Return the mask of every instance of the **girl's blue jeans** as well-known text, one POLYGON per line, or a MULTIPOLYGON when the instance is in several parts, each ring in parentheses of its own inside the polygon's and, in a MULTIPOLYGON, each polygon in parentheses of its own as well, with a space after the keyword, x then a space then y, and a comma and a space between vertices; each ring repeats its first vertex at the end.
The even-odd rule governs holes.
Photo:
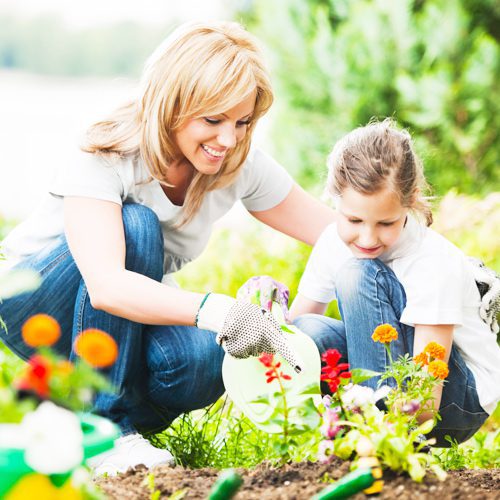
MULTIPOLYGON (((406 353, 413 355, 414 328, 401 323, 400 318, 406 303, 405 290, 391 269, 377 259, 352 259, 340 270, 336 284, 336 293, 342 321, 316 314, 307 314, 296 319, 294 324, 313 338, 321 352, 331 348, 337 349, 343 356, 343 362, 349 362, 352 368, 362 368, 382 372, 389 362, 386 350, 383 345, 372 340, 371 335, 378 325, 387 323, 392 325, 399 331, 398 339, 390 344, 393 360, 406 353)), ((459 442, 465 441, 476 432, 488 416, 479 403, 474 377, 466 365, 457 347, 453 345, 449 361, 449 375, 445 382, 439 411, 441 419, 431 434, 437 441, 437 446, 451 446, 444 438, 448 435, 459 442)), ((377 388, 378 378, 373 378, 363 384, 373 388, 377 388)), ((388 380, 389 386, 395 380, 388 380)))
MULTIPOLYGON (((139 429, 145 431, 158 431, 164 429, 181 413, 204 407, 216 401, 224 392, 221 369, 224 352, 216 342, 215 333, 188 326, 153 326, 136 323, 93 308, 90 302, 86 286, 71 254, 64 236, 60 236, 56 242, 18 264, 16 268, 30 268, 40 272, 42 283, 39 289, 0 302, 0 315, 7 324, 8 334, 0 328, 0 339, 20 357, 27 360, 34 351, 24 343, 21 336, 21 326, 32 314, 43 313, 53 316, 61 325, 62 335, 55 347, 58 352, 72 360, 75 356, 72 344, 77 334, 87 328, 98 328, 107 332, 116 340, 120 351, 117 362, 105 372, 117 391, 113 394, 101 393, 96 396, 93 411, 109 418, 119 425, 123 434, 132 433, 139 429)), ((158 281, 162 280, 164 255, 162 234, 157 216, 149 208, 136 204, 125 204, 122 211, 126 243, 126 268, 158 281)))

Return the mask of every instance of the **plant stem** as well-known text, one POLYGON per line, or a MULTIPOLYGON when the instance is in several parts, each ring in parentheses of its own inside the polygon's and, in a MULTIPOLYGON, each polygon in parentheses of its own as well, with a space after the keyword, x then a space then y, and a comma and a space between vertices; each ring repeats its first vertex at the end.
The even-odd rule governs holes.
POLYGON ((283 400, 283 418, 284 416, 283 433, 285 445, 287 443, 288 439, 288 409, 285 389, 282 383, 280 374, 276 368, 275 371, 280 388, 280 390, 283 400))

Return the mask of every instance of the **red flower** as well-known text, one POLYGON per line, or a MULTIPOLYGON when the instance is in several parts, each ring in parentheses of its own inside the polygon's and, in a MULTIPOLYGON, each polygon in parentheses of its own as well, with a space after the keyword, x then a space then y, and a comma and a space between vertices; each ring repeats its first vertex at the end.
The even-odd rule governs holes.
POLYGON ((291 376, 277 370, 281 367, 281 362, 274 362, 274 355, 269 353, 263 353, 258 359, 265 367, 270 369, 265 372, 266 379, 266 383, 270 383, 274 380, 278 379, 285 380, 291 380, 291 376))
POLYGON ((259 356, 259 361, 266 367, 270 368, 272 365, 274 358, 273 354, 267 353, 262 353, 260 357, 259 356))
POLYGON ((341 382, 340 378, 347 379, 351 378, 351 374, 348 363, 338 363, 342 357, 339 351, 335 349, 330 349, 321 355, 321 359, 327 364, 321 368, 322 373, 320 379, 323 381, 327 382, 332 393, 336 392, 341 382))
POLYGON ((45 398, 49 396, 49 379, 51 368, 49 361, 41 355, 37 354, 32 356, 28 362, 28 365, 24 374, 17 384, 17 388, 21 390, 33 391, 42 398, 45 398))

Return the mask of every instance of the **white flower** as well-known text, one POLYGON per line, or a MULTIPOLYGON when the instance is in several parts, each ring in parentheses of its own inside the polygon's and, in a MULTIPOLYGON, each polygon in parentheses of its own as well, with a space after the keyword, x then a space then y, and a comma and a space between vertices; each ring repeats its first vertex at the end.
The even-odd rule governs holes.
POLYGON ((355 385, 348 384, 350 386, 346 386, 346 390, 342 395, 342 402, 347 405, 360 408, 368 404, 374 404, 379 400, 387 396, 391 389, 389 386, 383 386, 375 391, 372 388, 355 384, 355 385))
POLYGON ((45 401, 34 411, 25 416, 21 424, 21 430, 26 435, 25 462, 36 471, 43 474, 51 474, 68 472, 83 461, 83 435, 78 417, 72 412, 57 406, 51 402, 45 401))

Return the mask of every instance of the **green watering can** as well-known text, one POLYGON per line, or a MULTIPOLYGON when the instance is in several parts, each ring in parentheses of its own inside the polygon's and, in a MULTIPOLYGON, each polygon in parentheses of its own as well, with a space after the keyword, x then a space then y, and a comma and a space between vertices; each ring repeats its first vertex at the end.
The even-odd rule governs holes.
MULTIPOLYGON (((96 455, 112 448, 114 444, 114 440, 118 438, 120 434, 118 427, 108 419, 91 414, 78 414, 83 434, 83 462, 96 455)), ((35 472, 32 468, 27 465, 24 458, 24 449, 17 447, 0 447, 0 498, 4 498, 7 493, 18 481, 26 475, 35 472)), ((71 470, 61 474, 53 474, 49 476, 51 482, 57 487, 62 486, 71 475, 73 471, 71 470)), ((11 424, 0 424, 0 432, 15 432, 16 425, 11 424)))

